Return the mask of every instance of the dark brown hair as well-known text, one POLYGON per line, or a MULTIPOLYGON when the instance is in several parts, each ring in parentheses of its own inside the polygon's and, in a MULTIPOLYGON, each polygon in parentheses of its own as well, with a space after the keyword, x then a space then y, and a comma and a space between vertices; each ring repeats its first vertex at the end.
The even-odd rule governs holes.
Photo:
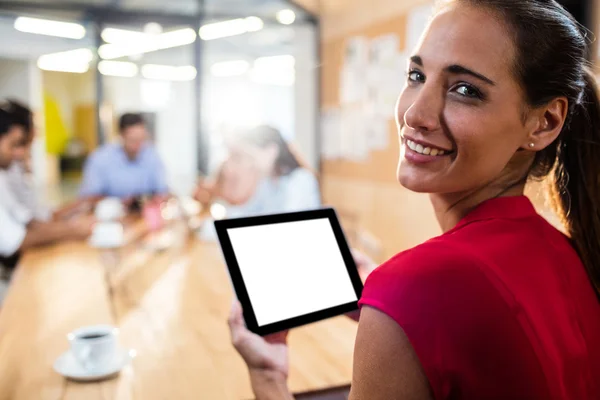
POLYGON ((1 138, 7 134, 10 130, 13 124, 12 119, 10 115, 7 111, 0 107, 0 138, 1 138))
POLYGON ((480 7, 484 7, 501 16, 505 22, 515 44, 516 52, 514 72, 524 91, 527 103, 532 107, 541 106, 558 97, 568 98, 568 114, 562 131, 553 143, 537 153, 530 174, 531 178, 546 178, 549 184, 551 200, 586 268, 596 292, 600 297, 600 104, 595 79, 590 70, 588 60, 588 45, 590 33, 584 28, 559 4, 554 0, 456 0, 480 7))
POLYGON ((21 126, 24 130, 26 143, 30 142, 33 138, 33 114, 31 110, 26 106, 18 101, 13 99, 8 99, 2 104, 1 108, 10 114, 12 121, 13 125, 21 126))
POLYGON ((286 141, 278 130, 272 127, 265 125, 261 125, 240 133, 240 141, 250 143, 263 148, 271 144, 275 144, 279 150, 279 154, 275 162, 275 173, 279 176, 287 175, 292 172, 297 168, 301 167, 301 163, 295 155, 286 141))
POLYGON ((119 122, 119 131, 121 134, 129 127, 141 124, 145 124, 145 121, 142 115, 138 113, 125 113, 120 117, 119 122))

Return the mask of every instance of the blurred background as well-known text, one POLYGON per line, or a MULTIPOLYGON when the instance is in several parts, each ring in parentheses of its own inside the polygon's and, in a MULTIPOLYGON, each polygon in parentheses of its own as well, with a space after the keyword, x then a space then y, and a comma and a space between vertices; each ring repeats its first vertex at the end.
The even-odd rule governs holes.
POLYGON ((85 157, 101 144, 115 139, 117 117, 124 112, 142 112, 168 173, 170 187, 175 192, 189 192, 198 173, 206 173, 219 159, 222 132, 234 126, 269 124, 279 129, 287 139, 298 141, 312 164, 316 166, 317 70, 317 20, 301 8, 282 0, 264 1, 227 0, 183 0, 167 2, 148 0, 82 0, 78 1, 17 1, 0 3, 0 33, 6 38, 0 46, 0 97, 11 96, 30 104, 38 115, 38 137, 34 159, 36 178, 41 185, 62 185, 68 192, 69 182, 76 184, 85 157))
MULTIPOLYGON (((317 174, 324 203, 334 205, 346 220, 347 229, 361 231, 364 242, 376 237, 377 250, 383 258, 439 233, 429 206, 419 196, 402 190, 394 179, 398 147, 392 113, 395 99, 403 87, 405 58, 423 30, 432 2, 421 0, 209 0, 72 0, 52 1, 20 0, 0 1, 0 98, 12 97, 29 104, 36 113, 37 135, 31 154, 36 187, 55 206, 76 197, 86 157, 102 144, 117 140, 117 119, 123 112, 141 112, 167 172, 169 188, 176 195, 190 195, 199 177, 214 174, 227 152, 223 137, 234 128, 267 124, 279 130, 317 174), (401 221, 414 227, 410 232, 388 221, 401 221)), ((588 28, 596 32, 598 8, 593 0, 565 0, 561 2, 588 28)))

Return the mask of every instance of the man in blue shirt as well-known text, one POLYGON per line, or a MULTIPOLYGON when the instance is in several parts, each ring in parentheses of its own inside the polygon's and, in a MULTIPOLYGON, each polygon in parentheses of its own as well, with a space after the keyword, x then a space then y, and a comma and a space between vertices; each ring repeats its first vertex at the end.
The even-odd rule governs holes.
POLYGON ((115 144, 108 144, 95 151, 87 160, 84 170, 83 182, 80 192, 81 197, 104 196, 127 198, 144 195, 160 195, 167 194, 168 189, 163 165, 155 149, 148 141, 148 135, 143 117, 139 114, 128 113, 121 116, 119 123, 119 132, 121 136, 121 143, 115 144))

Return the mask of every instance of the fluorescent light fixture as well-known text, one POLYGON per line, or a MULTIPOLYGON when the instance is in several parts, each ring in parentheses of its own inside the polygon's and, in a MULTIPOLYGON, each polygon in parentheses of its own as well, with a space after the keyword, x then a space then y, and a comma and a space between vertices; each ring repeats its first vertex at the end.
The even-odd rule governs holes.
POLYGON ((226 77, 239 76, 244 74, 248 71, 250 66, 249 62, 242 60, 235 60, 231 61, 218 62, 212 65, 210 69, 211 74, 216 77, 226 77))
POLYGON ((236 19, 207 24, 201 27, 199 31, 200 38, 203 40, 210 40, 244 34, 250 32, 255 32, 261 30, 264 26, 262 19, 254 16, 236 19))
POLYGON ((102 75, 120 77, 133 77, 137 75, 138 71, 138 66, 132 62, 112 61, 103 60, 98 63, 98 70, 102 75))
POLYGON ((147 33, 137 31, 114 28, 106 28, 101 31, 101 36, 104 41, 108 43, 138 43, 143 42, 147 40, 147 33))
POLYGON ((14 23, 14 28, 19 31, 29 33, 67 38, 76 39, 80 39, 84 37, 86 33, 86 29, 80 24, 76 23, 25 17, 18 17, 14 23))
POLYGON ((39 57, 37 64, 40 69, 50 71, 68 72, 77 73, 83 73, 88 71, 90 62, 92 61, 94 56, 92 51, 86 48, 85 48, 43 55, 39 57))
POLYGON ((147 79, 174 81, 189 81, 195 79, 197 72, 194 66, 175 66, 151 64, 142 65, 141 72, 142 76, 147 79))
POLYGON ((282 24, 287 25, 293 24, 296 19, 296 15, 294 11, 290 9, 284 9, 282 10, 281 10, 276 13, 276 20, 282 24))
POLYGON ((158 23, 154 22, 150 22, 146 24, 145 24, 143 29, 144 33, 154 35, 161 34, 163 31, 163 27, 158 23))
POLYGON ((102 33, 102 38, 110 44, 101 45, 98 51, 100 57, 104 59, 114 59, 127 56, 144 53, 191 44, 196 40, 197 35, 194 29, 190 28, 185 28, 156 35, 146 34, 142 32, 125 30, 112 28, 106 28, 102 33))
POLYGON ((270 69, 270 70, 290 68, 293 69, 295 65, 295 57, 291 55, 280 55, 276 56, 260 57, 255 59, 253 66, 256 69, 270 69))

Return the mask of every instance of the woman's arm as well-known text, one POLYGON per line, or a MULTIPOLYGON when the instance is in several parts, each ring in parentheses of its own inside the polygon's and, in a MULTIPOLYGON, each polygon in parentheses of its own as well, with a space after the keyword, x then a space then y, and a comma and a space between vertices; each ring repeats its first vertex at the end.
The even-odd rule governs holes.
POLYGON ((364 306, 361 313, 355 347, 352 384, 350 396, 350 400, 385 400, 392 399, 415 400, 431 400, 432 396, 428 381, 415 352, 410 342, 401 327, 392 319, 382 312, 370 307, 364 306))
POLYGON ((287 380, 285 376, 277 371, 265 370, 250 370, 250 377, 253 390, 257 400, 292 400, 294 399, 287 386, 287 380))

